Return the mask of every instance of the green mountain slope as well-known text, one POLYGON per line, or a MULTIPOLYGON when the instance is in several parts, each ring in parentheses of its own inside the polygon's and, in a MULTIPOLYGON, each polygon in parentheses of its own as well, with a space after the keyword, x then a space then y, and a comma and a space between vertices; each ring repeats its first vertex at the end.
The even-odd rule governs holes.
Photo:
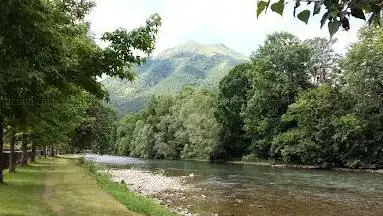
POLYGON ((234 51, 222 44, 218 44, 204 45, 191 41, 166 50, 151 58, 143 65, 136 68, 137 78, 134 82, 131 82, 114 78, 105 78, 102 82, 109 92, 111 103, 119 109, 123 113, 137 111, 142 108, 149 96, 155 94, 175 94, 182 90, 185 85, 196 85, 211 88, 216 88, 219 82, 228 72, 232 68, 236 65, 248 60, 241 54, 234 51))

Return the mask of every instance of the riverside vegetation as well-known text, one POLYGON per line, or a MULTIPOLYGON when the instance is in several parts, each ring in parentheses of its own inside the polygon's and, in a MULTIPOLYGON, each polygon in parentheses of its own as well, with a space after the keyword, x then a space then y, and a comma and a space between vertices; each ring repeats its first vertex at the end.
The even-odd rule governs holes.
MULTIPOLYGON (((91 0, 9 0, 0 2, 0 196, 10 198, 0 200, 1 210, 8 214, 60 215, 99 212, 136 214, 98 190, 89 173, 82 173, 80 168, 62 159, 55 158, 50 161, 35 161, 36 151, 41 150, 46 157, 48 150, 53 155, 57 152, 77 152, 88 150, 98 154, 118 154, 145 158, 210 160, 259 159, 285 163, 316 165, 327 167, 380 168, 383 163, 382 135, 383 127, 382 109, 383 75, 383 28, 375 26, 363 28, 359 34, 359 41, 352 46, 344 57, 339 56, 331 49, 334 41, 319 38, 303 41, 288 33, 275 33, 268 36, 264 44, 257 49, 248 62, 222 45, 209 47, 221 52, 207 52, 216 61, 210 62, 199 55, 196 60, 202 63, 186 70, 194 80, 190 84, 205 82, 201 85, 184 87, 176 86, 177 94, 152 96, 145 107, 138 112, 127 114, 120 120, 116 110, 106 103, 108 96, 107 90, 100 81, 101 77, 117 78, 132 81, 136 78, 135 67, 144 64, 148 56, 153 52, 162 17, 157 14, 151 15, 142 26, 130 31, 120 28, 103 34, 99 39, 105 42, 105 46, 98 45, 95 38, 90 34, 90 24, 85 18, 96 4, 91 0), (21 167, 16 166, 15 151, 18 147, 22 149, 21 167), (49 186, 44 194, 51 202, 41 202, 40 195, 45 185, 49 186), (222 77, 218 88, 202 88, 210 85, 222 77), (236 65, 224 78, 220 72, 236 65), (83 203, 93 204, 94 210, 84 209, 83 203), (31 149, 31 166, 28 166, 28 149, 31 149), (213 72, 207 78, 202 72, 207 69, 213 72), (8 155, 3 154, 4 146, 9 152, 9 160, 5 160, 8 155), (106 204, 100 209, 94 206, 100 203, 106 204), (76 179, 87 183, 77 185, 76 179), (8 169, 5 180, 3 174, 4 169, 8 169), (68 173, 78 174, 71 179, 68 173), (219 64, 223 58, 226 64, 219 64), (229 54, 236 58, 226 58, 229 54), (84 195, 90 193, 92 197, 84 195)), ((96 176, 100 186, 128 207, 143 214, 168 215, 168 211, 145 199, 138 198, 128 192, 125 186, 110 183, 104 176, 96 176)), ((325 19, 330 21, 329 28, 332 34, 341 26, 338 17, 342 18, 343 28, 348 28, 344 12, 332 7, 329 1, 321 1, 331 13, 325 19)), ((381 1, 361 4, 369 7, 352 7, 354 17, 356 8, 370 11, 374 22, 380 21, 381 1)), ((284 0, 271 7, 275 11, 283 7, 284 0)), ((167 88, 171 88, 173 83, 165 83, 167 88)))
POLYGON ((344 57, 337 55, 332 48, 334 41, 318 38, 302 41, 295 36, 288 33, 276 33, 268 36, 265 42, 251 57, 250 61, 236 66, 220 81, 218 92, 198 87, 185 87, 177 96, 161 95, 152 97, 145 108, 141 112, 125 115, 119 123, 117 131, 118 142, 116 149, 118 154, 144 158, 177 159, 227 160, 231 159, 268 160, 280 163, 315 165, 326 167, 380 168, 383 163, 383 147, 381 143, 382 127, 382 81, 381 77, 383 58, 379 53, 383 50, 383 32, 381 27, 362 28, 359 34, 359 41, 352 45, 344 57))

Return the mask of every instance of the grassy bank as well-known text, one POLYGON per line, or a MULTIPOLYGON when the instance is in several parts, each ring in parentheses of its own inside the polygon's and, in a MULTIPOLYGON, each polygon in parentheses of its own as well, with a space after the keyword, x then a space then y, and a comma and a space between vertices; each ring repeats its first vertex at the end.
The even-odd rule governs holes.
POLYGON ((25 167, 17 167, 17 173, 10 174, 5 171, 4 179, 6 183, 5 185, 0 185, 0 215, 37 215, 35 216, 44 215, 54 215, 48 204, 40 199, 44 191, 44 183, 45 173, 51 169, 51 164, 45 160, 41 162, 37 162, 25 167))
POLYGON ((132 216, 139 215, 154 215, 163 216, 172 215, 166 208, 157 204, 152 200, 137 195, 128 191, 125 186, 110 182, 106 175, 92 173, 86 168, 77 165, 73 159, 57 158, 50 158, 48 159, 40 160, 25 167, 18 167, 16 173, 10 174, 6 172, 4 177, 7 184, 0 186, 0 215, 29 215, 33 216, 60 215, 87 215, 91 216, 124 215, 132 216))
POLYGON ((117 200, 131 210, 140 213, 144 215, 157 216, 174 216, 177 214, 172 213, 165 207, 160 205, 153 200, 149 198, 142 196, 128 190, 128 189, 125 185, 113 182, 112 182, 107 174, 100 172, 96 172, 103 168, 101 167, 97 166, 89 162, 85 162, 81 159, 79 159, 80 163, 85 167, 92 173, 93 173, 96 179, 97 183, 103 191, 107 192, 113 196, 117 200))

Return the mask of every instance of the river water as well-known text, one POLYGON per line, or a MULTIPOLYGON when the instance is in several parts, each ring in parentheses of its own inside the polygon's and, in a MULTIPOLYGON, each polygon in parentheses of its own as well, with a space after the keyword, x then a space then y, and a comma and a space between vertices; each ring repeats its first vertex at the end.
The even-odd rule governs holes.
POLYGON ((276 215, 307 216, 342 216, 383 216, 383 174, 350 172, 277 168, 266 166, 235 164, 215 164, 206 162, 194 161, 160 160, 144 160, 128 157, 106 156, 91 156, 93 160, 111 167, 125 168, 134 167, 152 170, 164 170, 167 176, 183 176, 193 173, 195 177, 191 179, 192 184, 201 190, 187 195, 187 199, 179 200, 177 204, 190 205, 193 212, 197 212, 201 215, 213 215, 217 214, 221 216, 241 215, 268 216, 276 215), (195 198, 200 196, 205 197, 204 199, 195 198))

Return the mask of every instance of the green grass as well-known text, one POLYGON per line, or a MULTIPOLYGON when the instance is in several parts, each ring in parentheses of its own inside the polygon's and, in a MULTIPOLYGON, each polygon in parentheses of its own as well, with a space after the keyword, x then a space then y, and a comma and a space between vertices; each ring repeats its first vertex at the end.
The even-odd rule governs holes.
POLYGON ((10 215, 8 216, 17 215, 53 215, 52 211, 47 203, 41 201, 41 195, 44 190, 44 182, 45 172, 52 168, 50 164, 46 163, 37 162, 28 166, 22 167, 18 167, 16 173, 10 174, 6 171, 4 177, 6 184, 4 185, 0 185, 0 215, 10 215))
POLYGON ((51 158, 42 160, 25 167, 17 167, 16 173, 5 173, 6 185, 0 185, 0 215, 15 216, 31 216, 70 215, 83 216, 126 215, 131 216, 142 215, 129 210, 115 199, 109 194, 101 190, 97 184, 94 176, 89 173, 89 171, 76 165, 73 160, 60 158, 51 158))
POLYGON ((175 215, 163 206, 157 204, 154 200, 141 196, 129 191, 126 186, 111 182, 107 175, 103 174, 95 174, 97 167, 93 165, 87 167, 83 167, 76 164, 73 155, 71 159, 65 158, 52 158, 41 160, 24 167, 17 166, 16 172, 12 174, 5 172, 4 178, 6 185, 0 185, 0 215, 15 216, 48 216, 53 215, 100 216, 118 216, 122 215, 133 216, 139 215, 162 216, 166 216, 175 215))
POLYGON ((178 214, 170 212, 166 207, 162 206, 151 199, 137 194, 128 190, 128 189, 125 185, 117 183, 111 181, 108 175, 103 173, 97 173, 96 170, 98 169, 94 164, 90 163, 85 164, 91 172, 95 174, 97 183, 101 188, 102 190, 107 192, 111 194, 112 196, 129 209, 135 212, 141 213, 145 215, 154 216, 174 216, 178 214))
POLYGON ((88 170, 75 164, 75 160, 72 159, 56 158, 54 159, 55 169, 48 173, 45 179, 45 190, 43 194, 43 198, 49 205, 56 215, 82 215, 97 216, 112 215, 110 216, 119 215, 140 215, 128 209, 116 200, 109 194, 101 190, 99 186, 98 186, 94 177, 88 170))

